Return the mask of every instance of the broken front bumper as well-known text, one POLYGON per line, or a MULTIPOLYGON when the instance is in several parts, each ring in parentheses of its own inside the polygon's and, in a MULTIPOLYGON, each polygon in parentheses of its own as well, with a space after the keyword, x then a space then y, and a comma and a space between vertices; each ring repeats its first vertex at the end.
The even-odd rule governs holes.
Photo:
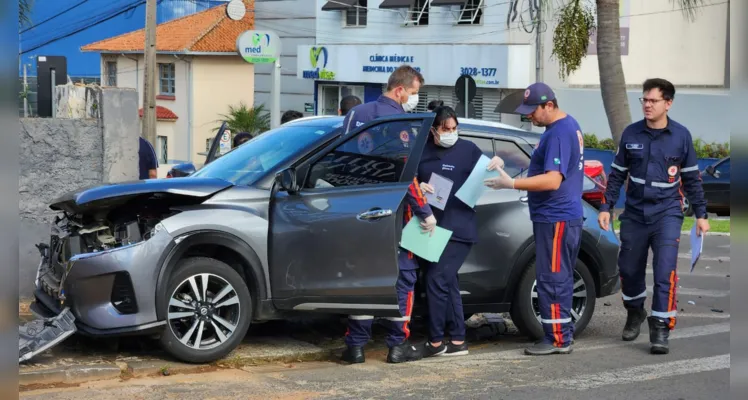
POLYGON ((19 363, 26 361, 38 354, 60 343, 76 332, 75 318, 67 307, 58 316, 51 318, 34 320, 19 327, 19 363))
POLYGON ((60 263, 56 262, 58 253, 53 247, 42 251, 42 258, 36 283, 35 300, 30 309, 40 317, 47 318, 60 315, 65 307, 69 307, 80 333, 97 336, 121 335, 135 333, 140 334, 163 327, 165 321, 157 321, 155 306, 156 286, 161 264, 173 245, 172 237, 164 230, 160 230, 147 240, 134 244, 100 252, 75 255, 68 262, 60 263))

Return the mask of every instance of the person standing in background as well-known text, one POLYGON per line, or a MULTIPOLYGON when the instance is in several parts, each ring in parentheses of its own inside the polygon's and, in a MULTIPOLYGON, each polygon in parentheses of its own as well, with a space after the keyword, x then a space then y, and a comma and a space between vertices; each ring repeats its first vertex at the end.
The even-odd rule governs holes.
POLYGON ((152 145, 147 140, 142 137, 139 137, 139 180, 150 179, 157 179, 157 169, 159 165, 157 155, 152 145))
POLYGON ((356 106, 362 104, 361 99, 356 96, 352 95, 348 95, 343 98, 340 103, 340 107, 338 111, 338 116, 346 116, 351 109, 356 106))

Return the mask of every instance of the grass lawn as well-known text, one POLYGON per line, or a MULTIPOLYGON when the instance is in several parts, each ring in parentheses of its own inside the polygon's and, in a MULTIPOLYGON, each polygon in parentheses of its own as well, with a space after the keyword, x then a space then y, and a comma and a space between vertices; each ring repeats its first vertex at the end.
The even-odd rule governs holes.
MULTIPOLYGON (((710 232, 715 232, 730 233, 730 220, 728 219, 726 220, 709 220, 710 226, 710 232)), ((693 217, 686 217, 683 224, 682 231, 690 231, 692 228, 695 221, 693 217)), ((614 222, 614 229, 620 229, 620 221, 616 219, 614 222)))

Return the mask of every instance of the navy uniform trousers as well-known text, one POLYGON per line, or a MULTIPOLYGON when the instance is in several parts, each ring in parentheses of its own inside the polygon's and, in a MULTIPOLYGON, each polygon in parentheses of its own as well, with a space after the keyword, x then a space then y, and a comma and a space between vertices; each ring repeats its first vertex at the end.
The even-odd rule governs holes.
MULTIPOLYGON (((389 317, 383 318, 388 331, 386 343, 390 348, 401 344, 411 336, 409 327, 414 301, 414 290, 417 277, 418 262, 407 250, 399 249, 398 260, 399 274, 396 284, 396 289, 401 317, 389 317)), ((345 344, 349 346, 365 346, 371 335, 374 316, 362 315, 351 315, 348 319, 348 329, 345 336, 345 344)))
POLYGON ((544 341, 558 347, 565 347, 571 344, 573 339, 574 329, 570 312, 573 298, 574 272, 576 261, 581 243, 583 219, 550 223, 534 222, 533 226, 536 243, 536 274, 538 301, 541 317, 541 321, 545 334, 544 341))
POLYGON ((652 304, 652 316, 667 322, 671 330, 675 328, 677 312, 676 291, 678 281, 677 272, 677 260, 683 217, 679 215, 667 215, 654 224, 643 224, 625 217, 621 219, 620 237, 621 241, 621 248, 618 260, 621 282, 623 303, 626 308, 643 308, 647 293, 645 278, 648 253, 651 246, 653 257, 654 286, 652 304))
POLYGON ((453 341, 465 341, 465 321, 462 300, 460 292, 458 272, 468 255, 472 247, 471 243, 450 240, 438 262, 429 264, 425 272, 427 302, 429 314, 429 338, 431 342, 440 342, 444 339, 445 329, 453 341))

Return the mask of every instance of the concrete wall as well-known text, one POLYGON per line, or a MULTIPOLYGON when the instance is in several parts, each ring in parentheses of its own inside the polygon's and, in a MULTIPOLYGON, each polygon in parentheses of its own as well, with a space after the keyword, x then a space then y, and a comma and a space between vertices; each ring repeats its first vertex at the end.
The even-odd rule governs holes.
POLYGON ((56 214, 48 206, 55 199, 71 191, 108 182, 138 180, 138 140, 137 95, 135 91, 105 88, 102 93, 102 119, 67 119, 35 118, 21 119, 20 145, 19 206, 20 221, 19 244, 19 292, 21 297, 31 297, 33 289, 33 282, 39 261, 39 253, 34 244, 49 241, 50 223, 56 214))

